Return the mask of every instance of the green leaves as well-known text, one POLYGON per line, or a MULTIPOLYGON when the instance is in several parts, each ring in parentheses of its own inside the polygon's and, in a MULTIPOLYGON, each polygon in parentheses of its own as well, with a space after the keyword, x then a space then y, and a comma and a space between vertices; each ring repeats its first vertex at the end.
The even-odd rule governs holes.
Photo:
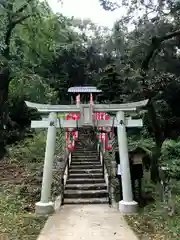
POLYGON ((99 0, 100 3, 104 9, 108 11, 112 11, 119 7, 118 2, 119 1, 113 0, 99 0))
POLYGON ((180 163, 179 159, 180 155, 180 145, 179 141, 170 140, 166 140, 163 144, 161 151, 161 165, 169 168, 169 173, 171 177, 179 180, 180 178, 180 163))

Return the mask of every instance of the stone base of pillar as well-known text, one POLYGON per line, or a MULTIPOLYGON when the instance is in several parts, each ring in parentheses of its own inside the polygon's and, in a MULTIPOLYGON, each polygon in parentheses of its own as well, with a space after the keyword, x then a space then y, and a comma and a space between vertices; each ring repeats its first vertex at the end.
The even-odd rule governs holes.
POLYGON ((119 210, 121 213, 126 215, 133 214, 137 213, 138 209, 138 203, 134 201, 130 202, 126 202, 122 200, 122 201, 119 202, 119 210))
POLYGON ((46 215, 51 214, 54 212, 54 203, 52 202, 45 203, 39 202, 37 202, 35 206, 35 211, 37 215, 42 216, 46 215))

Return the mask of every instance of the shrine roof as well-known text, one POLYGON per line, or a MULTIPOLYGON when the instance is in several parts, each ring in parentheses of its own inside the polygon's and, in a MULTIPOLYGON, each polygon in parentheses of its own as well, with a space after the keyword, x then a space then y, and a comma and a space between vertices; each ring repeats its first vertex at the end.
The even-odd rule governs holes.
POLYGON ((68 92, 81 93, 86 93, 87 91, 87 93, 102 92, 102 90, 100 90, 93 86, 81 86, 77 87, 72 87, 68 89, 68 92))

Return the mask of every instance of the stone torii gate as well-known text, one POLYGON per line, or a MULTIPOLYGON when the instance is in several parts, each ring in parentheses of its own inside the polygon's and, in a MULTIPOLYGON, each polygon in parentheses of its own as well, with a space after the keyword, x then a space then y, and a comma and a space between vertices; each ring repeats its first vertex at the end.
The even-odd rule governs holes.
POLYGON ((119 154, 120 158, 122 175, 121 176, 122 180, 122 184, 123 200, 119 202, 119 208, 120 212, 125 213, 132 213, 136 212, 137 206, 137 202, 133 201, 133 196, 132 192, 130 170, 128 152, 128 145, 127 140, 126 127, 142 127, 142 119, 133 119, 130 117, 125 117, 125 113, 127 112, 130 114, 135 111, 147 105, 148 100, 143 100, 143 101, 121 104, 98 104, 90 105, 92 104, 69 105, 59 105, 39 104, 26 101, 26 105, 30 108, 36 109, 39 113, 49 114, 49 118, 43 120, 37 121, 31 121, 31 128, 48 128, 47 135, 46 148, 44 164, 43 176, 40 202, 36 203, 36 212, 42 212, 46 214, 52 212, 54 205, 51 201, 51 194, 52 172, 55 151, 56 133, 56 128, 72 128, 90 126, 97 126, 98 121, 98 127, 117 127, 119 154), (93 112, 116 112, 116 119, 111 118, 110 120, 93 120, 93 112), (68 113, 70 112, 79 112, 81 117, 79 121, 59 119, 57 117, 57 113, 68 113))

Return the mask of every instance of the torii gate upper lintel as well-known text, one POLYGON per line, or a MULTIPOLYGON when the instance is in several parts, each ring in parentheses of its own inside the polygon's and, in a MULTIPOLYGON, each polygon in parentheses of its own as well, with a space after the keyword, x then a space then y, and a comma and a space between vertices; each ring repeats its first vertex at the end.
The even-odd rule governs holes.
MULTIPOLYGON (((138 109, 139 108, 145 107, 148 103, 149 100, 148 99, 144 100, 135 102, 118 104, 95 104, 93 107, 95 112, 100 111, 109 111, 113 112, 122 111, 134 111, 138 109)), ((71 111, 78 112, 80 111, 80 107, 76 105, 58 105, 42 104, 25 101, 27 107, 31 108, 36 109, 40 112, 66 112, 71 111)), ((88 104, 80 104, 86 106, 90 105, 88 104)))

